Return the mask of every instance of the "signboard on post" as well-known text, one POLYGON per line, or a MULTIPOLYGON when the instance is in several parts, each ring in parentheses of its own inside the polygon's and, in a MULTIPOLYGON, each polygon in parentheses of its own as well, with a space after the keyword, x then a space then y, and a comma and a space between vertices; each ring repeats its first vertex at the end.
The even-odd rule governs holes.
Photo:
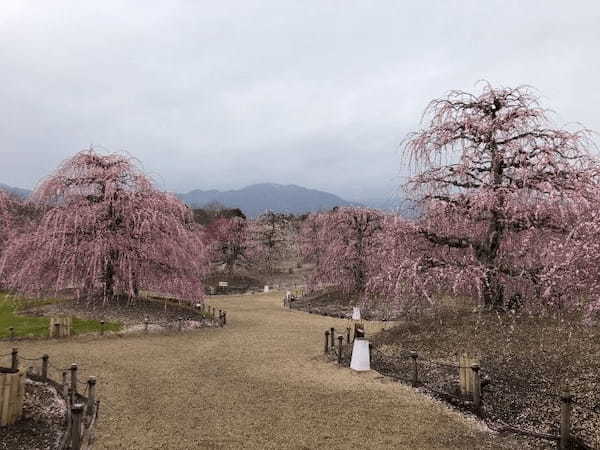
POLYGON ((228 282, 224 281, 220 281, 218 284, 219 287, 228 287, 228 282))

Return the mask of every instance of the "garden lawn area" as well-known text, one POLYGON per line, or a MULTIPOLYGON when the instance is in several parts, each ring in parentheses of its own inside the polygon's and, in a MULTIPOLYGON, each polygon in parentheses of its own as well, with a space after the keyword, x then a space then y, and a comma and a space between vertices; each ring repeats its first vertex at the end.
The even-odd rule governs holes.
MULTIPOLYGON (((50 319, 47 317, 34 316, 19 313, 26 309, 37 306, 65 301, 61 299, 28 299, 17 297, 4 293, 0 293, 0 339, 10 337, 9 327, 14 327, 14 332, 16 337, 44 337, 48 336, 48 330, 50 319)), ((96 320, 89 320, 73 318, 72 332, 75 334, 82 334, 100 331, 100 322, 96 320)), ((120 323, 112 322, 107 322, 105 325, 105 331, 118 331, 121 327, 120 323)))

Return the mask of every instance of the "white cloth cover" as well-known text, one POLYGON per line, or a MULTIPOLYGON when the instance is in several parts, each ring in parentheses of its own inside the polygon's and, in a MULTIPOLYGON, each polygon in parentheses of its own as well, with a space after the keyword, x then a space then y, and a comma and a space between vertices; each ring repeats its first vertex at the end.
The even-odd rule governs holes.
POLYGON ((360 307, 353 307, 352 319, 355 320, 360 321, 361 319, 360 307))
POLYGON ((264 292, 267 293, 269 292, 269 287, 270 286, 266 285, 264 287, 264 292))
POLYGON ((291 296, 291 291, 287 290, 289 291, 286 291, 286 297, 288 300, 291 296))
POLYGON ((364 339, 355 339, 353 344, 353 348, 350 369, 357 371, 366 371, 370 370, 369 345, 369 341, 364 339))

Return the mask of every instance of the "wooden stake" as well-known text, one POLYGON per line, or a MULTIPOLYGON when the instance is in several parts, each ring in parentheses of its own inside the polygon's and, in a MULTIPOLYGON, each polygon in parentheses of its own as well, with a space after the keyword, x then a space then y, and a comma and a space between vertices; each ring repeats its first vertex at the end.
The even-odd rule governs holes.
POLYGON ((42 357, 42 373, 41 375, 44 380, 47 380, 48 378, 48 374, 49 356, 46 354, 45 353, 42 357))
POLYGON ((74 394, 78 393, 77 392, 77 371, 78 367, 77 364, 73 363, 70 368, 71 375, 70 376, 71 382, 71 386, 70 386, 73 393, 74 394))
POLYGON ((71 426, 71 450, 81 450, 81 422, 84 405, 80 403, 75 403, 71 408, 72 419, 71 426))
POLYGON ((333 328, 330 328, 330 334, 331 344, 331 348, 334 349, 335 347, 335 328, 331 327, 333 328))
POLYGON ((569 448, 571 422, 572 402, 573 398, 570 392, 568 385, 566 385, 564 390, 561 394, 561 411, 560 434, 560 449, 565 450, 569 448))
POLYGON ((96 377, 89 377, 88 382, 88 394, 87 413, 89 416, 93 415, 96 401, 95 399, 96 395, 96 377))
POLYGON ((339 336, 338 337, 338 365, 341 365, 342 361, 342 355, 343 341, 344 337, 341 335, 339 336))
POLYGON ((418 384, 418 365, 417 361, 418 355, 416 351, 411 351, 410 354, 411 359, 412 357, 413 365, 413 369, 412 386, 417 388, 418 384))
POLYGON ((324 353, 327 354, 329 350, 329 336, 330 332, 329 331, 325 331, 325 340, 324 349, 324 353))
POLYGON ((67 373, 68 372, 64 371, 62 372, 62 376, 63 396, 65 400, 65 402, 68 398, 68 389, 69 391, 67 380, 67 373))
POLYGON ((480 367, 479 363, 475 362, 476 363, 471 364, 472 378, 472 388, 473 404, 474 408, 477 413, 480 411, 481 403, 481 390, 480 375, 479 373, 480 367))
POLYGON ((13 348, 11 354, 11 368, 16 370, 17 369, 18 369, 19 362, 18 359, 18 350, 17 348, 13 348))

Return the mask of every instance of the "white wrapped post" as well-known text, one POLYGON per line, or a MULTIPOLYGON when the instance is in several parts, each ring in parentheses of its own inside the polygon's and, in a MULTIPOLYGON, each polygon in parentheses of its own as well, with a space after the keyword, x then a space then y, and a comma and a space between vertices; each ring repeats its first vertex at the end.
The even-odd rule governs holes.
POLYGON ((359 307, 353 307, 352 320, 359 321, 361 320, 361 316, 360 309, 359 307))
POLYGON ((264 293, 268 293, 269 291, 269 287, 270 286, 266 285, 264 287, 264 293))
POLYGON ((356 371, 370 371, 369 341, 364 339, 355 339, 353 344, 353 348, 351 361, 350 368, 356 371))

